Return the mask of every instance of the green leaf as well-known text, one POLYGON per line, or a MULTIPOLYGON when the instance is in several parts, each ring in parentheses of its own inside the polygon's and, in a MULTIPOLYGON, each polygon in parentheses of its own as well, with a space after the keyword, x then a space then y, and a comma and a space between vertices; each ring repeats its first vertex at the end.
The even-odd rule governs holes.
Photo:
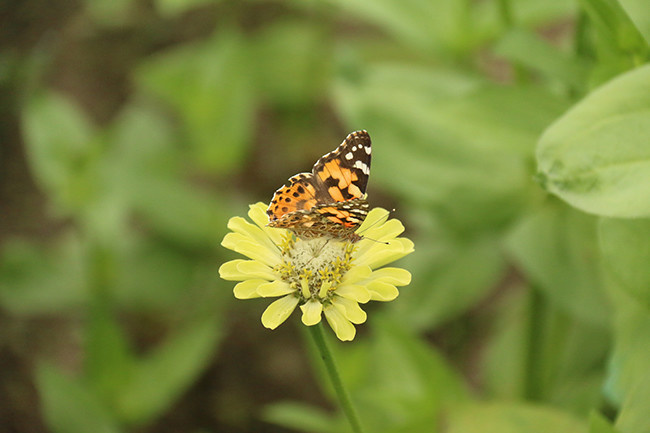
POLYGON ((602 40, 614 45, 621 53, 637 59, 637 64, 647 59, 649 50, 648 44, 620 4, 617 0, 580 0, 580 4, 590 18, 598 32, 602 36, 602 40))
POLYGON ((143 88, 161 98, 175 109, 182 122, 183 140, 189 148, 195 164, 204 170, 229 172, 241 166, 250 142, 252 131, 251 124, 254 113, 253 99, 254 89, 251 82, 248 45, 234 29, 225 29, 205 42, 166 52, 152 59, 137 71, 137 80, 143 88))
POLYGON ((2 307, 15 314, 51 314, 57 311, 68 311, 72 308, 83 305, 88 296, 85 277, 83 269, 85 252, 77 238, 66 237, 46 248, 38 244, 30 244, 23 241, 7 241, 3 246, 0 257, 0 303, 2 307))
MULTIPOLYGON (((372 338, 368 344, 369 362, 365 363, 365 379, 362 386, 356 385, 353 395, 358 403, 361 418, 369 431, 420 431, 423 425, 435 425, 440 418, 442 408, 452 402, 465 401, 469 396, 462 380, 450 367, 441 355, 410 333, 398 322, 376 315, 370 321, 373 331, 372 338)), ((342 366, 346 364, 345 359, 338 358, 342 366)))
POLYGON ((90 310, 89 324, 87 329, 85 351, 85 361, 84 365, 87 382, 107 407, 114 409, 120 394, 131 378, 131 374, 134 366, 134 360, 129 349, 125 334, 118 324, 110 308, 110 304, 105 297, 96 295, 90 310))
POLYGON ((610 361, 609 376, 606 386, 606 390, 610 399, 621 406, 615 427, 622 433, 650 433, 650 425, 648 421, 648 407, 650 407, 650 374, 648 368, 650 364, 650 310, 640 305, 621 291, 615 291, 613 297, 616 301, 615 344, 614 352, 610 361))
POLYGON ((506 33, 494 48, 495 54, 502 56, 515 63, 539 72, 547 78, 558 80, 564 84, 568 85, 575 89, 582 89, 585 82, 587 69, 585 64, 581 63, 580 58, 571 55, 548 43, 532 32, 518 29, 506 33))
POLYGON ((222 330, 214 319, 205 319, 179 331, 144 359, 135 364, 131 381, 124 387, 118 402, 118 411, 120 418, 126 422, 136 424, 144 424, 154 419, 166 410, 199 375, 211 357, 222 334, 222 330))
POLYGON ((590 413, 589 420, 589 433, 620 433, 604 416, 599 413, 594 411, 590 413))
POLYGON ((509 236, 506 243, 508 250, 516 262, 529 279, 555 304, 569 314, 594 325, 601 326, 607 323, 609 307, 601 281, 601 269, 597 239, 597 218, 577 212, 565 206, 552 206, 524 219, 517 225, 509 236))
POLYGON ((538 143, 537 156, 540 181, 545 188, 570 204, 586 212, 613 217, 637 217, 650 216, 650 147, 647 143, 647 138, 650 134, 650 100, 647 96, 650 92, 650 66, 644 66, 621 76, 604 85, 585 98, 546 130, 538 143))
POLYGON ((423 244, 424 239, 418 243, 418 248, 433 254, 420 255, 420 262, 417 256, 409 260, 407 267, 415 277, 407 290, 402 290, 398 302, 390 304, 389 308, 394 318, 414 329, 433 329, 438 325, 456 317, 474 306, 492 290, 502 276, 505 265, 503 256, 500 252, 500 247, 493 237, 480 238, 465 242, 446 242, 439 236, 434 236, 436 245, 423 244), (433 252, 444 247, 444 252, 438 259, 433 252), (466 272, 471 268, 473 272, 466 272))
POLYGON ((193 9, 198 9, 203 6, 207 6, 220 3, 220 0, 154 0, 158 10, 162 15, 169 16, 179 15, 185 12, 191 11, 193 9))
POLYGON ((587 426, 580 420, 562 411, 548 407, 529 405, 522 403, 485 403, 462 407, 452 411, 450 416, 446 423, 448 433, 550 433, 587 433, 587 426))
POLYGON ((48 426, 54 433, 86 433, 90 432, 105 433, 120 433, 116 420, 112 419, 107 409, 103 406, 94 393, 77 381, 68 377, 56 367, 48 364, 40 364, 37 370, 36 380, 40 395, 45 419, 48 426))
POLYGON ((646 0, 619 0, 621 6, 626 12, 639 31, 645 38, 646 42, 650 43, 650 9, 647 4, 646 0))
POLYGON ((23 125, 26 141, 28 161, 36 178, 59 207, 64 210, 79 209, 97 196, 96 162, 100 150, 91 124, 71 102, 53 93, 48 93, 33 98, 26 104, 23 116, 23 125))
POLYGON ((313 22, 289 21, 281 21, 266 26, 257 34, 251 51, 255 66, 252 70, 256 84, 260 90, 260 97, 266 99, 270 103, 289 108, 305 106, 312 107, 315 100, 326 96, 332 71, 331 62, 332 49, 325 28, 313 22))
POLYGON ((627 220, 602 218, 599 227, 600 245, 605 265, 621 288, 625 290, 630 295, 650 308, 650 219, 627 220))
POLYGON ((263 411, 263 419, 268 422, 278 425, 293 429, 297 431, 307 431, 315 433, 331 433, 334 421, 329 413, 319 408, 301 403, 289 402, 282 402, 266 406, 263 411))

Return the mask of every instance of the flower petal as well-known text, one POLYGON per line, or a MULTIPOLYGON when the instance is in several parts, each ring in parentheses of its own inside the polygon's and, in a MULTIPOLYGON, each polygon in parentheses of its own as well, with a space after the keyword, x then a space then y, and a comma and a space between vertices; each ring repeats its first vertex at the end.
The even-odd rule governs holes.
POLYGON ((387 244, 376 243, 364 251, 359 250, 359 255, 355 257, 357 261, 355 263, 359 266, 365 265, 375 269, 399 259, 413 252, 413 242, 406 238, 398 238, 390 240, 387 244))
POLYGON ((397 286, 404 286, 410 284, 411 280, 411 274, 406 270, 401 268, 391 267, 386 267, 373 271, 371 275, 368 279, 362 281, 361 284, 364 284, 371 281, 377 280, 397 286))
POLYGON ((357 302, 342 297, 334 296, 331 300, 332 305, 339 309, 344 316, 351 322, 355 324, 360 324, 365 322, 367 318, 367 314, 362 310, 357 302))
POLYGON ((267 248, 263 245, 256 242, 251 241, 250 238, 240 233, 231 233, 226 234, 221 244, 226 248, 230 249, 250 258, 254 260, 257 260, 271 267, 278 265, 281 261, 281 256, 279 250, 275 249, 275 250, 267 248))
POLYGON ((331 305, 329 305, 324 308, 324 312, 326 319, 330 326, 334 331, 337 337, 342 341, 350 341, 354 339, 356 333, 356 329, 348 319, 335 307, 331 305))
POLYGON ((237 265, 237 270, 242 274, 248 275, 250 279, 250 277, 267 279, 268 280, 274 280, 280 277, 275 273, 271 267, 267 266, 262 263, 258 261, 250 260, 241 260, 237 265))
POLYGON ((267 204, 260 202, 251 205, 248 214, 249 218, 266 233, 275 245, 280 245, 287 230, 276 228, 266 226, 270 222, 267 213, 266 215, 267 204))
POLYGON ((321 315, 323 308, 322 304, 318 301, 311 298, 308 302, 300 306, 303 313, 302 316, 302 322, 307 326, 313 326, 321 321, 321 315))
POLYGON ((387 219, 389 215, 388 211, 382 208, 377 207, 370 210, 368 214, 363 222, 356 232, 362 234, 363 234, 368 230, 373 227, 380 226, 384 224, 387 219))
POLYGON ((368 266, 359 266, 355 265, 346 272, 341 280, 341 284, 353 284, 368 278, 372 273, 372 269, 368 266))
POLYGON ((262 315, 261 320, 264 327, 271 329, 275 329, 287 319, 291 315, 300 300, 295 295, 288 295, 275 301, 268 306, 262 315))
POLYGON ((257 292, 260 296, 265 297, 275 297, 289 294, 295 292, 296 290, 295 288, 291 288, 289 284, 280 280, 276 280, 271 282, 266 282, 258 287, 257 292))
POLYGON ((398 289, 393 285, 385 282, 379 281, 372 281, 367 286, 371 296, 371 300, 380 301, 391 301, 395 299, 399 294, 398 289))
POLYGON ((273 241, 265 231, 256 225, 249 222, 245 219, 241 217, 233 217, 228 222, 227 226, 232 232, 241 234, 249 238, 248 240, 266 247, 273 251, 277 251, 279 254, 279 248, 273 241))
POLYGON ((355 284, 340 284, 335 290, 335 294, 348 299, 362 303, 367 303, 371 299, 371 295, 365 285, 355 284))
POLYGON ((239 259, 235 259, 222 264, 219 269, 219 274, 222 279, 230 281, 241 281, 250 278, 250 275, 247 274, 240 271, 237 267, 241 262, 245 262, 247 260, 239 259))
POLYGON ((266 280, 258 279, 250 279, 239 283, 235 285, 233 290, 234 296, 238 299, 248 299, 257 298, 262 296, 258 294, 257 290, 259 286, 267 282, 266 280))

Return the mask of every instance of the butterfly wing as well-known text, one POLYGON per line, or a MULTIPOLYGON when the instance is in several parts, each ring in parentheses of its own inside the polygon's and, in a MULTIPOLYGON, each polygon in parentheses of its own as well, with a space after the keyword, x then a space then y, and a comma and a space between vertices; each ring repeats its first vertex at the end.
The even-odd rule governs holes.
POLYGON ((350 133, 342 143, 333 151, 320 158, 313 167, 312 173, 301 173, 289 179, 289 185, 284 185, 276 191, 267 211, 271 223, 281 218, 285 215, 298 211, 310 209, 318 205, 324 205, 362 198, 365 194, 370 169, 371 153, 371 142, 368 133, 364 130, 350 133))

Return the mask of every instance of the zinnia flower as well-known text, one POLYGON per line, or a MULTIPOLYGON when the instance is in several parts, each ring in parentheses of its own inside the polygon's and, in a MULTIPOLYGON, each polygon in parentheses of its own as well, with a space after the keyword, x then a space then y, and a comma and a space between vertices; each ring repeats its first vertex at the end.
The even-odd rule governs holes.
POLYGON ((269 329, 274 329, 284 322, 299 305, 302 312, 302 322, 309 327, 320 322, 322 313, 340 340, 347 341, 354 339, 356 330, 353 324, 361 324, 368 318, 359 305, 371 301, 391 301, 399 295, 397 287, 410 284, 411 274, 404 269, 383 266, 413 252, 414 243, 406 238, 397 237, 405 229, 398 219, 388 219, 388 211, 380 208, 372 209, 357 231, 364 238, 356 243, 323 238, 301 239, 285 229, 267 227, 266 205, 262 203, 251 205, 248 215, 254 224, 239 216, 229 219, 228 228, 232 231, 223 238, 222 245, 245 256, 251 260, 239 259, 224 263, 218 270, 222 279, 240 282, 234 286, 234 296, 240 300, 261 297, 280 297, 267 307, 262 316, 262 324, 269 329))

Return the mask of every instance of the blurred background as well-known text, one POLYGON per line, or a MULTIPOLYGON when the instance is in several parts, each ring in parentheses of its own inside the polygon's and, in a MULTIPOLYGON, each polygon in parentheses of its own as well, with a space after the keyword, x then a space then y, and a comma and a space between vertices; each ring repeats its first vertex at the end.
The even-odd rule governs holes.
MULTIPOLYGON (((346 430, 296 315, 272 333, 259 323, 267 300, 235 301, 231 283, 218 279, 218 265, 237 256, 220 246, 230 216, 244 216, 250 203, 269 201, 274 191, 296 172, 308 171, 319 156, 335 148, 350 131, 367 128, 373 140, 373 166, 368 189, 370 205, 393 209, 417 247, 415 253, 398 263, 412 272, 413 281, 394 303, 368 305, 369 319, 352 344, 332 342, 362 417, 373 432, 472 431, 472 420, 499 426, 501 411, 469 416, 448 409, 458 402, 535 402, 530 429, 493 431, 579 431, 593 407, 613 412, 601 393, 611 341, 611 316, 599 276, 595 218, 572 209, 546 194, 535 181, 535 145, 543 130, 594 87, 633 65, 615 43, 608 43, 590 1, 484 0, 258 0, 5 0, 0 7, 0 432, 325 432, 346 430)), ((627 10, 642 11, 643 1, 627 1, 627 10)))

